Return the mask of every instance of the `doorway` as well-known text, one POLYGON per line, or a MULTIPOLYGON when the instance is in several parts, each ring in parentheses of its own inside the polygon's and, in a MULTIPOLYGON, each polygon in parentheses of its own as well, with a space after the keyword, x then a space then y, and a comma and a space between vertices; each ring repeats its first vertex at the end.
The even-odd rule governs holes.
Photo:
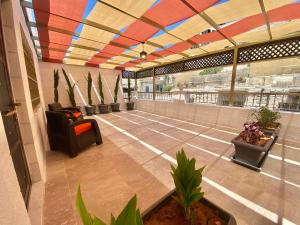
POLYGON ((14 102, 7 66, 5 52, 3 34, 2 29, 1 10, 0 12, 0 111, 3 121, 11 156, 14 166, 21 192, 26 205, 27 207, 31 188, 31 181, 28 166, 25 155, 21 136, 15 107, 19 105, 14 102))

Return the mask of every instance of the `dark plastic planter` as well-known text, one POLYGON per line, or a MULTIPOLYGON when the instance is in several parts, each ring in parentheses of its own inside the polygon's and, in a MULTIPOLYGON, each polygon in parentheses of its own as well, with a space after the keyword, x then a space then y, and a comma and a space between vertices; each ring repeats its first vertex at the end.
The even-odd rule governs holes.
POLYGON ((272 146, 275 141, 274 135, 273 137, 271 133, 265 132, 272 137, 271 138, 264 146, 259 146, 251 144, 249 144, 240 139, 240 136, 238 136, 231 141, 234 144, 235 148, 235 153, 233 157, 232 158, 233 161, 237 163, 256 170, 260 170, 267 155, 272 146))
POLYGON ((102 104, 98 105, 98 107, 100 114, 110 113, 109 112, 109 105, 107 104, 102 104))
MULTIPOLYGON (((213 210, 224 222, 225 220, 225 224, 230 225, 235 225, 237 224, 235 218, 229 213, 223 209, 214 204, 205 198, 203 198, 199 201, 202 203, 206 206, 213 210)), ((166 204, 172 199, 172 195, 176 194, 175 193, 175 189, 167 194, 158 201, 155 203, 142 214, 142 218, 144 222, 151 217, 152 214, 158 211, 166 204)))
POLYGON ((92 106, 85 106, 86 114, 89 115, 94 115, 96 112, 96 106, 94 105, 90 105, 92 106))
POLYGON ((120 109, 120 104, 118 103, 112 103, 110 104, 112 112, 119 112, 120 111, 119 107, 120 109))
POLYGON ((275 129, 268 129, 264 128, 263 131, 264 132, 270 133, 271 131, 272 135, 272 136, 277 137, 278 137, 281 129, 281 124, 279 123, 273 123, 277 125, 277 128, 275 129))
POLYGON ((127 102, 126 104, 127 110, 134 110, 134 102, 127 102))

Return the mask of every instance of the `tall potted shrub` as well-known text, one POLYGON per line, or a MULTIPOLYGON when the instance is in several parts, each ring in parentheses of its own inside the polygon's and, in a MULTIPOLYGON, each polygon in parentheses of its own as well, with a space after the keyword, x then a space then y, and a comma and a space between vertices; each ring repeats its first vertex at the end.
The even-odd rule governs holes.
POLYGON ((99 92, 101 100, 101 104, 98 105, 99 111, 101 114, 108 113, 109 113, 109 105, 105 104, 103 90, 103 86, 100 71, 99 73, 98 80, 98 84, 99 92))
POLYGON ((75 86, 75 83, 72 85, 66 72, 62 67, 62 69, 63 73, 68 86, 68 88, 67 92, 69 97, 70 103, 72 107, 77 107, 76 105, 75 94, 74 90, 75 86))
POLYGON ((91 94, 92 88, 92 78, 90 72, 88 72, 88 77, 86 78, 87 82, 87 88, 88 100, 88 104, 85 108, 87 115, 92 115, 96 113, 96 107, 97 106, 93 105, 91 94))
POLYGON ((127 110, 133 110, 134 108, 134 102, 131 102, 131 84, 129 76, 128 79, 128 92, 127 90, 128 96, 128 102, 126 104, 127 110))
POLYGON ((54 70, 54 102, 57 103, 59 102, 58 85, 59 85, 59 70, 57 69, 58 70, 54 70))
POLYGON ((120 104, 117 102, 118 98, 119 83, 120 79, 120 75, 118 75, 116 79, 115 87, 114 92, 114 102, 110 104, 111 106, 112 111, 115 112, 119 112, 120 104))

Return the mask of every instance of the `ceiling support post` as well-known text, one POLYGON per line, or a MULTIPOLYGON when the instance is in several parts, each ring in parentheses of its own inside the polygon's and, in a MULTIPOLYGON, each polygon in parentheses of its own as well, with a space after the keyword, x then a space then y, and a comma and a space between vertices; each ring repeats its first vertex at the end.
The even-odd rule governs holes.
POLYGON ((230 89, 229 100, 229 105, 232 106, 234 105, 234 95, 235 85, 237 69, 238 55, 238 47, 235 47, 234 50, 234 55, 232 71, 231 85, 230 89))

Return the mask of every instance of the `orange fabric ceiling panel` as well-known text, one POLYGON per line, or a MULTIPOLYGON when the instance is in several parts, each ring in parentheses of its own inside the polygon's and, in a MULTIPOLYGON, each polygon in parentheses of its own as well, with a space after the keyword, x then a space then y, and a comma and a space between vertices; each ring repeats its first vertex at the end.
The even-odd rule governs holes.
POLYGON ((167 56, 173 54, 175 54, 167 50, 161 50, 163 51, 158 51, 154 53, 157 54, 163 57, 163 56, 167 56))
POLYGON ((184 41, 186 42, 181 42, 176 44, 169 48, 167 49, 170 51, 175 52, 173 53, 178 53, 183 51, 193 46, 191 45, 193 44, 189 44, 191 43, 184 41))
POLYGON ((288 20, 296 19, 300 18, 300 2, 298 3, 291 4, 268 11, 269 18, 270 22, 276 22, 288 20))
POLYGON ((195 36, 192 38, 190 40, 198 44, 207 43, 216 41, 224 39, 224 38, 220 33, 216 32, 213 32, 205 34, 195 36))
POLYGON ((41 51, 43 56, 49 58, 64 58, 65 54, 65 52, 61 52, 49 50, 46 50, 42 49, 41 51))
POLYGON ((241 20, 222 29, 221 30, 224 35, 228 37, 232 37, 239 34, 246 32, 263 25, 265 24, 265 20, 263 15, 262 14, 258 14, 258 15, 251 16, 241 20))
POLYGON ((62 63, 63 62, 62 59, 51 58, 43 57, 42 56, 42 61, 46 62, 57 63, 62 63))
POLYGON ((120 55, 125 49, 125 48, 114 46, 109 44, 107 45, 102 49, 100 53, 102 52, 111 54, 112 55, 120 55))
POLYGON ((122 35, 128 37, 135 39, 141 42, 145 41, 149 38, 154 34, 160 30, 148 24, 138 20, 134 22, 133 22, 122 35))
POLYGON ((55 43, 51 43, 44 41, 40 41, 40 46, 43 47, 54 48, 58 49, 65 50, 68 48, 70 47, 68 45, 64 45, 55 43))
POLYGON ((190 17, 194 15, 196 13, 190 9, 187 5, 180 0, 161 0, 158 4, 154 6, 143 15, 143 17, 145 17, 165 27, 169 25, 190 17))
POLYGON ((122 36, 121 36, 117 38, 111 41, 111 42, 123 45, 128 47, 139 44, 139 42, 135 40, 130 39, 122 36))
POLYGON ((219 1, 220 0, 186 0, 186 2, 187 2, 194 8, 199 12, 201 12, 205 10, 219 1))

